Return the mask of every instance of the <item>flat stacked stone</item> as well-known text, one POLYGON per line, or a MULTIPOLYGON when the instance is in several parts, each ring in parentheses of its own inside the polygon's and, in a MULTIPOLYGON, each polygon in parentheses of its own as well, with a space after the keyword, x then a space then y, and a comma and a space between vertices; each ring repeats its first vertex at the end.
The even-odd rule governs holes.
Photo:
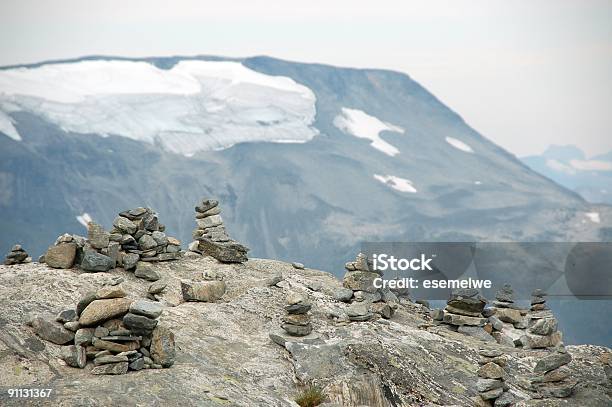
POLYGON ((536 390, 541 397, 548 398, 565 398, 570 396, 577 382, 570 377, 570 370, 564 366, 571 362, 572 358, 570 354, 563 348, 559 348, 558 350, 551 354, 538 360, 534 368, 534 376, 531 381, 534 390, 536 390))
POLYGON ((483 401, 475 404, 480 405, 486 405, 500 407, 505 407, 511 405, 514 400, 514 396, 508 391, 508 387, 505 383, 506 373, 504 369, 506 365, 506 360, 503 356, 503 352, 491 349, 482 349, 479 351, 480 357, 479 363, 480 367, 477 373, 478 377, 476 386, 479 393, 479 397, 483 401))
POLYGON ((95 375, 117 375, 148 368, 166 368, 173 365, 175 357, 175 349, 174 334, 167 328, 157 323, 164 308, 158 303, 142 299, 134 301, 128 298, 121 284, 101 287, 97 292, 86 293, 74 308, 61 311, 55 319, 36 317, 30 323, 35 333, 44 339, 63 346, 60 352, 61 358, 71 367, 84 368, 90 360, 94 364, 91 373, 95 375))
POLYGON ((431 315, 435 318, 441 318, 442 323, 456 327, 457 332, 474 337, 483 341, 494 342, 494 338, 484 329, 487 320, 482 314, 487 301, 476 289, 467 288, 469 289, 457 289, 453 290, 445 308, 441 315, 431 315))
POLYGON ((17 244, 12 247, 10 252, 8 253, 4 262, 5 265, 11 265, 29 263, 33 260, 24 249, 23 249, 21 245, 17 244))
POLYGON ((311 310, 311 305, 308 301, 306 296, 298 293, 292 293, 287 297, 285 309, 287 313, 283 318, 283 322, 281 327, 288 335, 301 337, 309 335, 312 331, 312 327, 310 315, 307 313, 311 310))
POLYGON ((532 349, 549 348, 554 348, 562 346, 562 333, 558 329, 558 322, 551 311, 546 306, 546 293, 539 289, 537 289, 532 292, 531 309, 529 316, 529 323, 526 333, 521 339, 523 347, 532 349))
POLYGON ((230 238, 225 229, 218 201, 213 199, 205 199, 195 207, 197 228, 194 230, 192 236, 196 240, 189 245, 189 250, 202 254, 211 256, 224 263, 242 263, 248 261, 247 253, 250 249, 230 238))

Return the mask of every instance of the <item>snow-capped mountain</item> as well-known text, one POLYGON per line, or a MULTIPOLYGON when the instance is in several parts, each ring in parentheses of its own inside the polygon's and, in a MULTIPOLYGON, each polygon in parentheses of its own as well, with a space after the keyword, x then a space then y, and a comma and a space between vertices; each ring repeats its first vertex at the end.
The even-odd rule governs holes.
MULTIPOLYGON (((609 206, 592 204, 534 171, 472 129, 457 115, 407 75, 383 70, 364 70, 288 62, 265 57, 226 59, 213 57, 135 59, 95 57, 0 69, 0 252, 6 252, 19 241, 36 257, 63 232, 84 234, 86 221, 93 219, 109 228, 117 211, 145 204, 157 210, 169 233, 189 243, 194 225, 193 206, 203 196, 221 199, 224 219, 231 236, 251 247, 250 255, 298 261, 341 275, 344 262, 354 257, 362 241, 475 241, 595 241, 612 239, 612 211, 609 206)), ((592 343, 602 325, 593 323, 589 332, 592 343)))
POLYGON ((535 155, 522 158, 522 161, 534 170, 548 177, 561 185, 578 193, 589 202, 612 204, 612 152, 587 158, 582 150, 574 146, 550 146, 542 155, 535 155))

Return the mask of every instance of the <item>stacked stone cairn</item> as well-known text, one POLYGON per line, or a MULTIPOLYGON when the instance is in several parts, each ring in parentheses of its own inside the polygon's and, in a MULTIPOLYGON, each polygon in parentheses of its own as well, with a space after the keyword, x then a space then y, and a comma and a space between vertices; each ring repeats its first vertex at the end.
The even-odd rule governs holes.
POLYGON ((520 339, 528 323, 527 310, 523 309, 514 302, 514 291, 510 284, 505 284, 501 289, 496 292, 495 300, 493 302, 493 307, 488 308, 485 312, 488 317, 488 326, 491 334, 498 343, 506 346, 513 347, 520 343, 520 339))
POLYGON ((537 289, 532 292, 531 307, 527 331, 525 335, 521 337, 521 341, 524 348, 535 349, 563 347, 562 334, 558 329, 558 322, 551 311, 546 306, 546 293, 539 289, 537 289))
POLYGON ((213 199, 205 199, 195 207, 197 228, 194 230, 192 235, 195 240, 189 245, 189 250, 197 253, 211 256, 223 263, 242 263, 248 261, 247 253, 250 249, 230 238, 226 232, 221 215, 221 211, 218 201, 213 199))
POLYGON ((444 310, 434 310, 431 314, 434 320, 440 321, 457 329, 457 332, 472 336, 485 341, 494 341, 493 337, 484 329, 487 320, 482 314, 484 308, 488 301, 481 295, 477 289, 467 288, 465 289, 456 289, 452 291, 450 297, 444 310))
POLYGON ((373 267, 365 254, 359 253, 356 257, 355 261, 347 262, 345 266, 346 272, 343 278, 343 288, 338 289, 334 294, 334 298, 338 301, 352 303, 346 311, 349 321, 361 322, 371 320, 380 317, 387 319, 391 318, 398 306, 398 298, 394 293, 387 289, 379 289, 374 286, 374 280, 382 276, 378 272, 372 271, 373 267))
POLYGON ((174 260, 179 259, 181 255, 180 240, 167 236, 164 232, 165 226, 158 221, 158 216, 152 209, 140 207, 122 212, 115 218, 112 229, 108 232, 99 224, 92 222, 88 223, 88 235, 87 239, 74 235, 63 234, 56 240, 55 245, 48 249, 43 259, 50 267, 59 268, 71 268, 76 264, 83 270, 89 272, 105 272, 117 267, 122 267, 126 270, 135 270, 136 276, 155 282, 160 276, 146 263, 151 262, 174 260))
POLYGON ((532 389, 536 391, 540 397, 549 398, 565 398, 570 396, 578 381, 570 379, 570 370, 564 366, 571 362, 572 358, 570 354, 561 346, 551 354, 539 359, 534 368, 534 376, 531 381, 532 389))
POLYGON ((24 249, 23 249, 21 245, 17 244, 12 247, 10 252, 8 253, 4 262, 5 265, 13 265, 20 264, 29 263, 33 260, 24 249))
POLYGON ((285 309, 287 313, 283 318, 283 322, 281 327, 288 335, 300 337, 308 335, 312 332, 312 327, 310 315, 307 313, 311 310, 311 305, 305 295, 298 293, 292 293, 287 297, 285 309))
POLYGON ((479 352, 480 357, 479 362, 478 378, 476 386, 479 393, 480 399, 475 404, 481 406, 488 406, 503 407, 510 406, 514 400, 513 394, 508 391, 508 387, 505 383, 506 373, 504 369, 506 365, 507 361, 500 350, 488 349, 481 349, 479 352))
POLYGON ((63 310, 55 317, 36 316, 29 323, 36 334, 45 340, 62 346, 60 353, 61 357, 70 367, 85 368, 90 360, 93 365, 91 373, 95 375, 117 375, 148 368, 158 369, 172 366, 175 359, 175 344, 173 332, 164 326, 157 323, 163 309, 161 304, 142 299, 133 300, 128 297, 118 279, 115 285, 104 286, 96 292, 87 292, 74 308, 63 310))

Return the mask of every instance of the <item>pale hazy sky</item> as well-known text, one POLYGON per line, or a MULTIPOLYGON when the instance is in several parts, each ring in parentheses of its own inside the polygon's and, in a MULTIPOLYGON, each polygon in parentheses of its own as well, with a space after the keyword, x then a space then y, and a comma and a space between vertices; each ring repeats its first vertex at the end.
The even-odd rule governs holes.
POLYGON ((284 59, 356 67, 386 68, 406 72, 459 114, 478 131, 517 155, 540 153, 548 144, 577 144, 590 155, 612 150, 612 0, 476 0, 370 1, 344 0, 210 1, 206 0, 144 1, 108 0, 92 1, 2 0, 0 4, 0 65, 25 63, 95 54, 134 56, 209 54, 227 56, 268 55, 284 59))

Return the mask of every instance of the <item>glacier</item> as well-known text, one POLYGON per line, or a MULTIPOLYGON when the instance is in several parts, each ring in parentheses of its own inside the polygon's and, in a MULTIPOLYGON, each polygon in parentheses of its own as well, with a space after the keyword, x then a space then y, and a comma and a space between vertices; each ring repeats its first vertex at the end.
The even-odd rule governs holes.
POLYGON ((238 62, 191 60, 180 61, 170 69, 161 69, 145 61, 97 60, 73 63, 53 63, 31 68, 15 68, 0 70, 0 131, 19 142, 21 138, 11 121, 10 114, 19 111, 26 111, 40 116, 64 130, 76 133, 121 136, 162 146, 165 150, 190 157, 199 151, 221 150, 242 142, 307 142, 317 135, 318 131, 313 125, 316 113, 314 92, 288 77, 266 75, 252 70, 238 62))

